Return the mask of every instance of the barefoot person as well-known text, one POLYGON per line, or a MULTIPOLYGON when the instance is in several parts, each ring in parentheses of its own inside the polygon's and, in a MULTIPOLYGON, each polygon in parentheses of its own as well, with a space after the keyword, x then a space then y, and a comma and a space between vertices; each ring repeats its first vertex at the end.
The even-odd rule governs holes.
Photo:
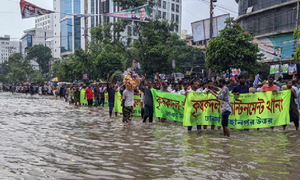
POLYGON ((212 93, 213 95, 217 97, 217 99, 221 100, 221 104, 222 120, 222 124, 224 135, 224 136, 228 135, 226 136, 230 137, 230 130, 228 126, 228 118, 231 113, 230 97, 229 90, 226 85, 226 83, 224 79, 220 79, 219 82, 220 87, 222 88, 219 95, 214 90, 208 89, 208 92, 212 93))
MULTIPOLYGON (((109 113, 110 117, 112 116, 112 112, 114 107, 115 95, 116 88, 115 90, 114 85, 111 81, 109 84, 109 75, 108 73, 107 80, 107 89, 108 95, 109 109, 109 113)), ((117 112, 115 114, 117 117, 117 112)))
POLYGON ((93 103, 93 99, 94 95, 92 89, 91 90, 91 85, 88 85, 88 87, 85 92, 85 95, 88 103, 88 107, 92 107, 93 103))
MULTIPOLYGON (((291 90, 291 94, 290 107, 290 122, 294 122, 297 132, 299 128, 299 114, 298 110, 297 105, 294 99, 298 98, 297 97, 297 95, 295 89, 293 88, 292 87, 293 84, 292 81, 288 81, 286 84, 288 90, 291 90)), ((283 128, 283 130, 285 130, 287 125, 284 125, 283 128)))

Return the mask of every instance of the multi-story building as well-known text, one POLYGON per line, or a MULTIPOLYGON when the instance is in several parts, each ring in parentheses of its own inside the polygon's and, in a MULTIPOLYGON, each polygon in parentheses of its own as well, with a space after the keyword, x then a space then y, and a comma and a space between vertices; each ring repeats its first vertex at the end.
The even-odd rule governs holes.
POLYGON ((20 41, 11 41, 9 35, 4 35, 4 37, 0 37, 0 63, 4 63, 3 62, 8 60, 9 56, 14 53, 20 53, 20 41))
MULTIPOLYGON (((95 27, 99 24, 117 21, 118 18, 101 16, 101 15, 89 17, 79 17, 68 15, 69 14, 103 14, 117 12, 122 10, 120 7, 114 4, 113 0, 54 0, 53 3, 54 7, 54 11, 59 12, 53 14, 54 26, 54 57, 64 56, 69 54, 73 52, 80 47, 85 50, 85 34, 87 31, 87 40, 91 41, 92 38, 90 32, 90 28, 95 27), (87 19, 87 23, 85 26, 85 19, 87 19), (85 32, 85 27, 87 29, 85 32)), ((153 7, 153 11, 151 16, 154 17, 157 15, 162 19, 166 19, 170 21, 179 22, 174 31, 180 35, 181 29, 181 6, 182 0, 157 0, 157 6, 153 7)), ((127 39, 128 35, 132 35, 132 39, 137 39, 136 28, 133 23, 127 26, 125 32, 121 35, 124 37, 124 41, 127 39)))
POLYGON ((238 3, 239 11, 239 15, 237 19, 241 26, 249 32, 254 34, 255 38, 254 42, 257 43, 261 51, 261 52, 265 54, 265 62, 284 61, 289 61, 293 59, 292 57, 296 43, 293 37, 293 32, 299 23, 299 12, 297 12, 297 0, 236 0, 238 3))
POLYGON ((53 43, 54 43, 53 32, 52 30, 48 30, 36 28, 32 28, 24 31, 24 34, 21 39, 21 54, 22 52, 24 59, 26 56, 26 50, 27 50, 35 45, 41 44, 46 46, 50 48, 52 51, 52 56, 54 56, 54 52, 53 43))
POLYGON ((41 29, 49 30, 53 30, 53 23, 54 25, 53 19, 54 15, 52 14, 46 14, 48 15, 44 15, 36 17, 35 22, 35 27, 41 29))
POLYGON ((153 17, 157 16, 156 15, 162 19, 168 20, 169 22, 173 21, 178 23, 175 28, 175 32, 179 35, 181 34, 181 30, 182 6, 182 0, 157 0, 157 6, 154 6, 153 9, 153 17))

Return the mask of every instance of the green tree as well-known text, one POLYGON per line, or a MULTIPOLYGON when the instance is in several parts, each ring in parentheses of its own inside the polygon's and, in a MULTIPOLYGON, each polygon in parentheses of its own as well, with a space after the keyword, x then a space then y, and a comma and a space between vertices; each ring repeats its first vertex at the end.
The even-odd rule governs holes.
POLYGON ((173 73, 172 64, 172 59, 176 60, 177 68, 175 71, 180 71, 179 66, 181 64, 189 64, 191 68, 194 61, 204 64, 204 55, 202 51, 193 47, 187 46, 185 41, 180 39, 180 38, 174 31, 175 27, 177 24, 173 22, 169 23, 168 21, 161 21, 157 18, 147 23, 139 23, 139 39, 133 43, 133 45, 129 52, 132 56, 128 58, 128 65, 134 59, 139 61, 141 65, 143 72, 148 76, 152 76, 156 72, 162 72, 168 74, 173 73))
MULTIPOLYGON (((294 57, 295 59, 297 64, 300 64, 300 48, 299 43, 298 43, 295 54, 294 53, 294 57)), ((295 40, 298 42, 297 40, 300 39, 300 26, 295 29, 297 30, 295 30, 293 35, 295 40)))
POLYGON ((34 70, 33 71, 30 75, 30 81, 36 83, 43 83, 45 80, 45 78, 44 78, 42 73, 40 71, 34 70))
POLYGON ((123 79, 122 75, 123 75, 122 71, 117 71, 111 75, 110 80, 112 82, 122 81, 123 79))
POLYGON ((49 63, 52 57, 51 53, 51 49, 48 47, 41 44, 37 45, 35 45, 28 50, 26 58, 28 60, 34 60, 39 64, 41 72, 44 74, 48 73, 49 71, 49 63))
POLYGON ((213 39, 209 41, 209 45, 206 50, 207 54, 206 62, 207 68, 211 69, 216 72, 225 72, 230 71, 230 68, 239 68, 250 73, 258 73, 259 68, 262 64, 257 61, 258 54, 259 50, 257 45, 249 42, 253 40, 253 35, 247 32, 243 29, 240 26, 233 18, 230 18, 225 21, 226 25, 224 29, 220 31, 220 35, 213 39))

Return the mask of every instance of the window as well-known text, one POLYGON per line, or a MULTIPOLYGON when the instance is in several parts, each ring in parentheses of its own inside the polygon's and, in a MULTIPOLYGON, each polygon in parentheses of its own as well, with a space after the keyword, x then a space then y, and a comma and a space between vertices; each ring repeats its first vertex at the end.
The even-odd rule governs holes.
POLYGON ((158 0, 158 7, 161 8, 161 0, 158 0))
POLYGON ((179 28, 179 26, 177 24, 175 27, 175 32, 178 32, 179 28))
POLYGON ((171 21, 174 21, 175 18, 173 17, 176 15, 172 14, 171 15, 171 21))
MULTIPOLYGON (((175 4, 172 3, 171 5, 171 9, 174 13, 175 9, 175 4)), ((177 6, 177 5, 176 4, 176 6, 177 6)))
POLYGON ((179 5, 176 5, 176 12, 180 13, 179 12, 179 5))
POLYGON ((176 15, 176 22, 179 22, 179 15, 176 15))
POLYGON ((166 9, 166 1, 163 1, 163 9, 166 9))
POLYGON ((163 19, 166 19, 166 12, 163 12, 163 19))
POLYGON ((158 11, 158 17, 161 18, 161 11, 158 11))

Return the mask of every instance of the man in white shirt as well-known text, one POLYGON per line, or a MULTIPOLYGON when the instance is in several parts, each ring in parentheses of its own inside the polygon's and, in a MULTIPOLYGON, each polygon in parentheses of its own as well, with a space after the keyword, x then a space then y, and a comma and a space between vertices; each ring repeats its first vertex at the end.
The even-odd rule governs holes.
POLYGON ((183 85, 183 88, 180 92, 181 95, 186 95, 189 85, 186 83, 183 85))
POLYGON ((170 92, 173 94, 181 94, 181 92, 179 90, 179 84, 176 84, 173 91, 170 92))
POLYGON ((131 123, 131 119, 133 114, 134 98, 134 90, 130 90, 126 88, 123 93, 122 100, 123 98, 123 106, 124 104, 123 111, 123 122, 131 123))

